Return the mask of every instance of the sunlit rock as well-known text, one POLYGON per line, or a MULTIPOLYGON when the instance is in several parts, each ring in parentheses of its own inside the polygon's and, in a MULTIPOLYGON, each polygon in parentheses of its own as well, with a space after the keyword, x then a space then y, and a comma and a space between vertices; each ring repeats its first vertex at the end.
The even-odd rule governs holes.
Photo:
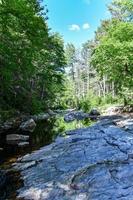
POLYGON ((24 185, 18 191, 18 195, 20 198, 36 200, 89 200, 110 200, 108 199, 117 200, 131 200, 133 196, 133 134, 120 128, 115 126, 113 122, 116 121, 116 118, 112 119, 109 124, 109 117, 107 120, 103 119, 91 127, 66 132, 66 136, 64 137, 57 138, 55 142, 32 153, 18 159, 14 166, 15 170, 20 170, 24 185))
POLYGON ((22 131, 33 132, 36 126, 36 124, 34 120, 32 119, 27 120, 29 121, 23 122, 20 126, 20 128, 22 131))

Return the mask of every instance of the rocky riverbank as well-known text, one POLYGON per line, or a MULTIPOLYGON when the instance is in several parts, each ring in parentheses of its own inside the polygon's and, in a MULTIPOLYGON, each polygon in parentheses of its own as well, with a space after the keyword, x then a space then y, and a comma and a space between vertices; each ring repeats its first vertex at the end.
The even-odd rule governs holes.
MULTIPOLYGON (((32 115, 19 115, 16 117, 12 118, 0 123, 0 151, 3 151, 5 147, 5 146, 10 145, 22 148, 28 146, 29 144, 30 135, 33 133, 40 122, 43 122, 55 117, 56 116, 60 117, 61 115, 58 111, 56 112, 51 111, 53 110, 49 110, 49 112, 31 116, 32 115)), ((69 123, 75 120, 80 120, 87 119, 96 120, 100 114, 96 109, 92 109, 90 113, 85 113, 82 111, 77 111, 67 110, 63 112, 65 122, 69 123)))
POLYGON ((66 132, 66 137, 58 137, 55 142, 37 151, 20 158, 17 161, 13 166, 14 169, 20 171, 24 184, 18 191, 18 196, 25 199, 40 200, 49 200, 53 199, 58 200, 106 200, 110 199, 115 200, 129 200, 133 199, 133 119, 129 117, 116 116, 110 116, 102 117, 101 120, 94 125, 90 127, 66 132))
POLYGON ((0 121, 0 152, 4 151, 7 147, 8 146, 13 146, 16 148, 23 148, 29 145, 29 142, 31 134, 36 130, 36 128, 40 122, 42 122, 46 121, 55 116, 55 113, 50 110, 48 113, 44 113, 37 115, 33 115, 33 116, 26 114, 28 115, 20 114, 19 112, 18 116, 10 118, 5 121, 0 121))

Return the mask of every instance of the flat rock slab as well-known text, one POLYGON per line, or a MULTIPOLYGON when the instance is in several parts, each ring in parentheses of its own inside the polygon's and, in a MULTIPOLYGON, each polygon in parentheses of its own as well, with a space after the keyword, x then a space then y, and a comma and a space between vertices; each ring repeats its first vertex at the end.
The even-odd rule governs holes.
POLYGON ((113 121, 110 122, 105 119, 88 128, 80 129, 68 132, 65 138, 59 136, 56 141, 50 145, 46 146, 35 152, 27 155, 18 159, 17 163, 13 167, 16 169, 21 171, 21 175, 24 182, 23 187, 19 189, 18 196, 28 200, 94 200, 133 200, 133 134, 114 125, 113 121))
POLYGON ((7 144, 17 145, 22 142, 27 142, 25 141, 29 140, 29 136, 27 135, 12 134, 11 134, 10 134, 6 136, 6 140, 7 144))

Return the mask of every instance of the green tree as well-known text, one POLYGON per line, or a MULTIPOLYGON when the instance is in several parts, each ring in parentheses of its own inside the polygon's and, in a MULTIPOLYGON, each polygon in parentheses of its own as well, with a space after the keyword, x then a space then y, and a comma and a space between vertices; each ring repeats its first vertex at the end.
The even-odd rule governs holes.
POLYGON ((65 51, 65 53, 67 65, 69 69, 69 71, 73 81, 74 81, 75 77, 74 78, 75 74, 74 64, 76 60, 76 49, 74 45, 70 43, 69 42, 66 46, 65 51))
POLYGON ((110 6, 109 5, 109 9, 112 15, 112 17, 118 19, 122 21, 133 21, 133 1, 131 0, 113 0, 110 6))
POLYGON ((0 61, 1 65, 0 72, 0 87, 1 109, 6 109, 13 108, 28 112, 38 112, 42 109, 45 109, 52 104, 52 99, 56 98, 56 94, 61 90, 58 88, 62 87, 63 79, 63 70, 65 63, 64 51, 63 42, 60 36, 57 36, 57 34, 51 34, 48 27, 47 22, 47 8, 41 6, 38 0, 32 0, 34 1, 26 0, 2 0, 0 4, 0 24, 1 52, 0 61))
POLYGON ((98 30, 96 36, 97 44, 93 51, 92 62, 93 65, 97 70, 101 76, 102 77, 106 75, 107 75, 110 82, 113 81, 115 82, 115 86, 118 92, 122 94, 123 94, 124 98, 129 95, 123 92, 127 90, 132 91, 133 87, 133 37, 132 39, 133 33, 133 24, 131 18, 132 14, 132 10, 131 8, 131 13, 129 8, 133 5, 132 1, 129 1, 124 0, 120 1, 113 1, 112 5, 110 6, 113 6, 111 11, 113 16, 112 20, 106 21, 103 22, 101 27, 98 30))

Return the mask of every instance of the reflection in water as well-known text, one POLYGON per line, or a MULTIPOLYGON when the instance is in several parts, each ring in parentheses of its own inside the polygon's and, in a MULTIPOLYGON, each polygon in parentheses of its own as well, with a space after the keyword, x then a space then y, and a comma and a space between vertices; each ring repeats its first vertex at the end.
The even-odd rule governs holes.
POLYGON ((37 125, 35 131, 31 134, 30 145, 29 150, 32 151, 38 149, 43 146, 50 144, 59 134, 63 136, 65 132, 66 131, 70 130, 84 127, 89 126, 92 124, 92 120, 91 122, 90 119, 80 120, 76 120, 72 122, 67 123, 65 122, 63 117, 59 117, 57 118, 53 118, 46 121, 40 121, 37 125))
POLYGON ((38 122, 34 132, 32 133, 31 134, 31 138, 30 136, 31 140, 30 141, 31 151, 37 149, 38 149, 43 146, 47 145, 51 143, 55 134, 54 127, 54 126, 56 119, 54 118, 52 119, 38 122))
POLYGON ((72 122, 67 123, 65 122, 63 117, 55 117, 48 120, 38 122, 34 132, 32 133, 30 133, 30 137, 29 146, 25 147, 18 148, 17 145, 8 145, 5 147, 5 151, 0 156, 0 161, 2 161, 2 158, 5 159, 14 157, 15 155, 17 156, 26 154, 38 149, 43 146, 50 144, 59 134, 63 136, 65 132, 66 131, 84 127, 89 126, 93 123, 92 122, 90 119, 78 120, 76 120, 72 122))

